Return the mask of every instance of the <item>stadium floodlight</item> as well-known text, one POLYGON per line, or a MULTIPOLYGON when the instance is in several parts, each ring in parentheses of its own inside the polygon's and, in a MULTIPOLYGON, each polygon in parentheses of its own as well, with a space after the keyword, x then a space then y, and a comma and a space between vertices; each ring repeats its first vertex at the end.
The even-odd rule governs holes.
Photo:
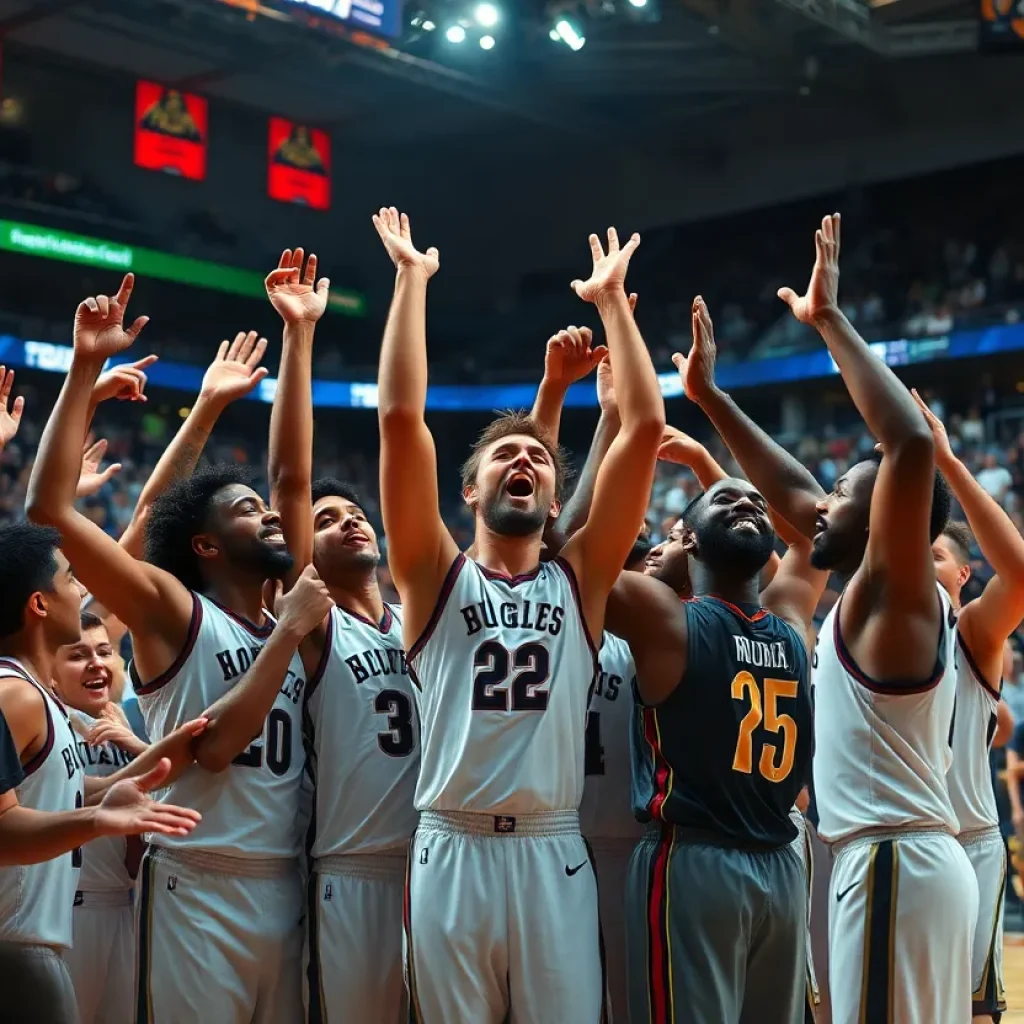
POLYGON ((436 25, 432 20, 427 19, 422 22, 422 29, 427 32, 431 32, 435 30, 436 25))
POLYGON ((463 43, 466 37, 466 32, 462 25, 455 24, 449 27, 446 32, 446 38, 450 43, 457 44, 463 43))
POLYGON ((549 38, 554 42, 560 42, 561 38, 558 32, 555 28, 552 28, 549 33, 549 38))
POLYGON ((500 13, 498 9, 494 4, 487 2, 482 2, 477 5, 474 12, 474 16, 477 22, 483 27, 488 28, 495 26, 498 22, 500 18, 500 13))
POLYGON ((484 35, 479 40, 479 44, 481 48, 488 51, 494 48, 495 44, 495 38, 489 35, 484 35))
POLYGON ((555 26, 555 30, 559 38, 563 41, 574 51, 579 51, 585 45, 585 39, 569 21, 565 19, 560 19, 555 26))
POLYGON ((648 0, 629 0, 631 5, 637 8, 642 8, 646 6, 648 0))

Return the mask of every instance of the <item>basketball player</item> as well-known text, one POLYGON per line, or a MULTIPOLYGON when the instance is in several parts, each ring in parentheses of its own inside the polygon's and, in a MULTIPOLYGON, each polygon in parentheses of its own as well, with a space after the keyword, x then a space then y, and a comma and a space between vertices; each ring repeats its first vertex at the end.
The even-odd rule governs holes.
POLYGON ((948 594, 957 617, 956 701, 952 731, 952 765, 946 779, 960 830, 958 838, 972 864, 979 887, 979 912, 972 953, 972 995, 974 1020, 998 1020, 1006 1007, 1002 976, 1003 917, 1007 864, 992 781, 989 753, 997 735, 1005 644, 1024 617, 1024 540, 1002 507, 987 493, 951 449, 945 429, 914 390, 913 395, 930 426, 935 444, 937 465, 965 513, 968 523, 950 522, 932 545, 937 579, 948 594), (979 598, 961 607, 961 591, 970 576, 972 530, 983 555, 995 571, 979 598))
POLYGON ((0 986, 5 1024, 76 1024, 78 1019, 73 986, 60 952, 72 945, 72 913, 83 844, 98 837, 151 833, 184 835, 196 825, 198 813, 151 801, 145 793, 162 785, 172 766, 166 754, 182 760, 200 723, 191 723, 137 765, 106 780, 85 780, 67 712, 42 681, 51 679, 58 648, 80 639, 79 611, 81 596, 55 530, 24 523, 0 528, 0 752, 0 986), (98 806, 85 806, 87 798, 102 799, 98 806))
POLYGON ((945 777, 951 758, 949 739, 955 694, 950 602, 937 584, 931 545, 946 524, 949 494, 935 470, 934 440, 911 395, 854 330, 838 306, 839 216, 825 217, 816 236, 817 258, 806 295, 779 291, 796 317, 821 333, 858 410, 886 454, 854 465, 827 496, 808 471, 756 427, 714 383, 714 339, 706 306, 697 302, 694 347, 689 358, 675 356, 689 396, 703 408, 745 471, 790 524, 814 540, 813 564, 845 577, 844 593, 821 626, 815 656, 815 790, 820 834, 835 852, 830 904, 830 983, 834 1024, 868 1020, 904 1024, 963 1024, 971 1012, 970 964, 979 893, 970 861, 954 837, 958 828, 945 777))
POLYGON ((311 480, 313 448, 312 363, 313 326, 325 308, 314 289, 316 258, 311 256, 303 274, 303 250, 286 250, 277 269, 267 279, 268 295, 284 321, 283 355, 271 421, 270 454, 271 499, 280 512, 285 539, 299 569, 312 561, 335 606, 299 647, 307 674, 305 727, 310 769, 315 781, 315 811, 308 842, 313 861, 308 887, 304 995, 309 1024, 346 1020, 393 1024, 408 1023, 409 1013, 402 958, 402 909, 407 851, 417 820, 413 799, 419 764, 418 725, 403 647, 400 609, 384 604, 376 578, 380 555, 374 531, 353 488, 335 479, 311 480))
POLYGON ((205 468, 170 488, 153 506, 146 529, 147 563, 139 562, 74 508, 74 451, 81 441, 92 383, 104 360, 129 346, 146 322, 142 317, 126 329, 122 322, 134 279, 127 275, 117 296, 89 298, 77 308, 72 365, 42 439, 29 490, 29 515, 59 527, 78 576, 99 602, 129 627, 134 645, 133 680, 151 738, 165 736, 183 720, 206 712, 210 725, 193 747, 197 763, 171 784, 168 794, 204 812, 204 824, 188 837, 155 836, 140 870, 136 1020, 172 1024, 208 1017, 224 1022, 289 1024, 301 1018, 300 790, 305 758, 301 747, 301 705, 305 679, 296 644, 326 613, 330 598, 311 569, 282 601, 279 630, 263 607, 263 585, 292 566, 277 516, 249 486, 243 466, 205 468), (258 671, 246 672, 258 653, 258 671))
MULTIPOLYGON (((74 897, 73 944, 64 956, 76 992, 80 1024, 99 1024, 131 1020, 134 961, 134 919, 131 895, 143 847, 136 837, 111 836, 95 839, 81 848, 81 874, 74 897)), ((103 623, 91 613, 81 613, 81 639, 57 650, 53 681, 58 696, 69 710, 70 725, 76 734, 78 758, 87 776, 108 777, 130 762, 148 747, 128 730, 101 716, 112 700, 113 673, 110 664, 116 656, 103 623)))
POLYGON ((411 848, 406 918, 412 1011, 427 1024, 462 1020, 498 1024, 505 1019, 591 1024, 603 1019, 603 987, 595 882, 577 816, 583 787, 585 718, 606 599, 642 525, 665 418, 657 379, 631 313, 622 281, 639 236, 620 248, 615 231, 609 231, 607 255, 592 235, 593 273, 588 281, 572 283, 579 296, 598 305, 616 377, 622 427, 597 480, 594 512, 556 560, 541 564, 539 556, 545 522, 557 513, 562 459, 533 419, 515 414, 500 418, 483 433, 463 471, 464 498, 476 517, 477 562, 461 555, 439 516, 436 453, 424 419, 427 373, 425 313, 427 281, 439 267, 437 249, 415 250, 407 218, 393 209, 382 209, 373 221, 397 271, 395 293, 381 354, 379 385, 382 505, 391 570, 403 600, 403 631, 421 719, 421 770, 415 798, 421 820, 411 848))

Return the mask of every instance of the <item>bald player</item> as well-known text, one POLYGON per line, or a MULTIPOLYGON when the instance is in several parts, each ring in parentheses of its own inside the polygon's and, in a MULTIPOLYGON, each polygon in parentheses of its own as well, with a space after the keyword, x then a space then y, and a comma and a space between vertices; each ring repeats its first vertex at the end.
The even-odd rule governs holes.
POLYGON ((932 546, 949 516, 949 492, 936 472, 933 433, 910 394, 849 324, 838 304, 839 216, 825 217, 816 235, 817 257, 806 295, 780 290, 795 317, 819 330, 854 403, 886 454, 854 465, 826 495, 809 472, 757 427, 714 382, 714 338, 705 308, 698 309, 701 326, 688 360, 678 356, 687 394, 703 408, 745 471, 787 521, 814 541, 813 564, 843 576, 844 592, 820 629, 815 655, 815 795, 820 818, 819 833, 835 852, 830 901, 830 986, 834 1024, 867 1020, 905 1024, 963 1024, 971 1015, 971 952, 978 909, 978 887, 970 862, 955 837, 958 825, 945 777, 951 763, 950 734, 956 690, 952 606, 936 579, 932 546))
POLYGON ((440 518, 434 444, 424 421, 427 375, 425 310, 427 282, 439 267, 437 250, 417 251, 405 216, 383 208, 373 221, 397 271, 395 293, 381 354, 379 389, 382 506, 391 569, 403 601, 403 628, 421 719, 421 768, 415 801, 421 817, 411 850, 407 905, 408 967, 413 1013, 428 1024, 465 1020, 498 1024, 511 1012, 513 1020, 600 1021, 603 993, 595 879, 577 817, 584 779, 584 728, 605 602, 643 522, 665 416, 656 376, 630 310, 623 279, 639 236, 622 245, 610 230, 607 253, 591 235, 592 274, 572 287, 600 310, 616 378, 622 427, 598 475, 593 513, 555 561, 539 562, 544 526, 559 510, 562 459, 548 437, 529 417, 506 415, 484 431, 463 471, 464 499, 475 515, 477 561, 462 556, 440 518))

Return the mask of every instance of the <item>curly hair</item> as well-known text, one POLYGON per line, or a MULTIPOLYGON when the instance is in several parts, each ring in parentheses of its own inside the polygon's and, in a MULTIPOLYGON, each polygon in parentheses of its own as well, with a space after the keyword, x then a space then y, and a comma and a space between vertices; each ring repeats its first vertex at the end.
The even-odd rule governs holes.
POLYGON ((152 504, 145 530, 145 560, 173 575, 190 590, 199 591, 204 585, 199 559, 192 546, 193 539, 208 528, 215 495, 225 487, 237 484, 251 486, 253 475, 249 467, 235 463, 202 467, 191 476, 174 484, 152 504))
POLYGON ((340 497, 361 508, 365 508, 359 494, 352 485, 333 477, 320 477, 312 483, 311 498, 313 504, 325 497, 340 497))
MULTIPOLYGON (((952 495, 949 487, 940 470, 936 469, 934 473, 930 525, 929 543, 933 543, 943 532, 949 519, 952 508, 952 495)), ((880 466, 884 457, 884 453, 875 451, 865 461, 880 466)))
POLYGON ((55 553, 61 543, 60 533, 56 529, 25 522, 0 527, 0 578, 3 582, 0 588, 0 638, 6 638, 23 629, 25 608, 33 593, 53 590, 57 564, 55 553))
POLYGON ((509 436, 524 435, 535 439, 546 449, 552 460, 555 471, 555 497, 560 499, 569 474, 569 467, 566 453, 552 438, 545 428, 524 411, 507 411, 489 424, 481 433, 472 447, 470 455, 463 465, 461 473, 463 490, 475 483, 483 453, 489 446, 509 436))

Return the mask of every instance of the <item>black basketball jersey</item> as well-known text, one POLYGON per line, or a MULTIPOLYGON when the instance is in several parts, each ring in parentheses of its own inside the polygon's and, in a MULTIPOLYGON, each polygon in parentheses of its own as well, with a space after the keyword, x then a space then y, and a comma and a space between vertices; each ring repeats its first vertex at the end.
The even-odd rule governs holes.
POLYGON ((764 609, 737 606, 710 595, 685 602, 689 644, 688 669, 672 694, 656 707, 644 706, 633 722, 633 806, 638 819, 676 825, 728 841, 755 846, 781 846, 797 836, 788 814, 809 777, 812 751, 812 706, 809 661, 804 640, 789 624, 764 609))

